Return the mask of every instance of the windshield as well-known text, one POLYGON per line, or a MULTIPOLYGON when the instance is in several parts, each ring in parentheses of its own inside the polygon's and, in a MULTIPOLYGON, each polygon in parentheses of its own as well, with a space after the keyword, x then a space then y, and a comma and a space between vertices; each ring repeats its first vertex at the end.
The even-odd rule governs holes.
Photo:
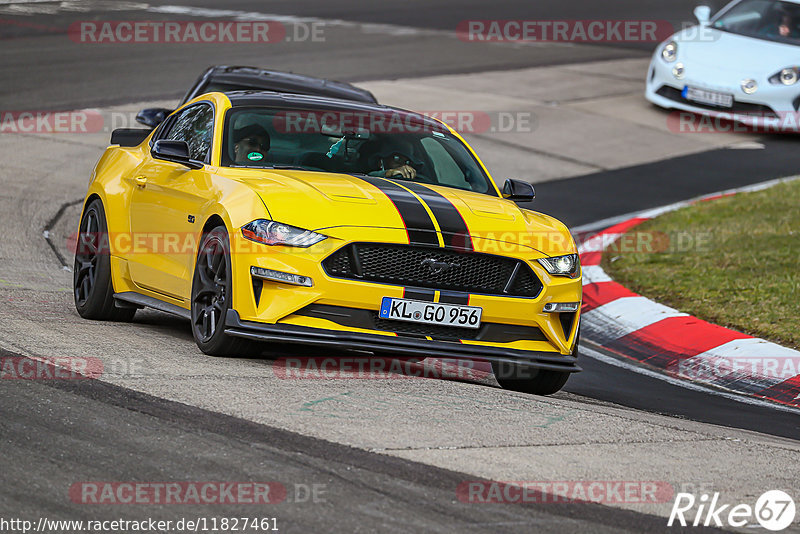
POLYGON ((783 42, 797 45, 800 44, 800 5, 788 2, 769 0, 744 0, 723 12, 713 20, 712 25, 716 29, 747 36, 778 42, 783 42))
POLYGON ((350 174, 359 174, 445 186, 475 192, 496 195, 489 178, 464 144, 443 126, 435 125, 416 114, 392 111, 320 111, 253 108, 232 108, 226 118, 223 146, 222 165, 232 167, 293 169, 350 174))

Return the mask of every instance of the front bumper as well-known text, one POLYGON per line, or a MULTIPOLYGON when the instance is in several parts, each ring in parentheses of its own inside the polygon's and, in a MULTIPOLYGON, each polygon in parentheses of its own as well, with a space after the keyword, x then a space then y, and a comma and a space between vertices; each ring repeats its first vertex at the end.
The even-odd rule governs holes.
MULTIPOLYGON (((536 297, 513 297, 427 289, 331 277, 322 266, 322 261, 353 240, 332 237, 313 247, 299 251, 265 247, 232 255, 233 285, 234 295, 232 307, 243 322, 280 328, 290 326, 316 330, 370 335, 379 340, 388 337, 428 337, 435 341, 446 341, 450 351, 463 345, 479 345, 482 349, 499 348, 521 354, 542 352, 558 356, 568 355, 573 352, 580 312, 572 314, 543 312, 544 305, 551 302, 581 302, 581 278, 552 277, 532 257, 521 254, 515 257, 527 262, 544 286, 536 297), (378 324, 369 314, 376 314, 384 297, 401 298, 477 306, 483 309, 482 324, 494 325, 486 335, 473 335, 464 330, 465 336, 453 331, 411 331, 400 322, 394 327, 385 323, 378 324), (310 288, 254 278, 249 270, 254 266, 309 277, 314 281, 310 288), (307 313, 311 307, 342 307, 354 317, 344 318, 336 314, 307 313), (516 330, 508 335, 507 329, 516 330), (520 329, 530 329, 527 334, 520 329)), ((358 228, 358 236, 364 241, 379 243, 381 237, 390 242, 382 229, 358 228)), ((416 348, 429 346, 422 341, 416 348)))
POLYGON ((563 372, 577 372, 581 370, 574 355, 564 355, 552 352, 538 352, 482 345, 471 345, 454 342, 419 339, 408 337, 372 334, 315 328, 285 324, 267 324, 241 320, 239 314, 234 310, 228 310, 225 323, 225 333, 230 336, 260 341, 309 345, 345 350, 361 350, 400 356, 426 357, 492 361, 519 364, 539 369, 563 372))

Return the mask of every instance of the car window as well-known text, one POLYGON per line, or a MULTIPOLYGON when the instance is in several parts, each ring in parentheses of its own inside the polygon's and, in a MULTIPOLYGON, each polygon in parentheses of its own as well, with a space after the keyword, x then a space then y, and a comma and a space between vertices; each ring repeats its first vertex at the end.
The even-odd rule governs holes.
POLYGON ((713 19, 712 26, 717 29, 729 32, 773 41, 800 44, 800 5, 790 2, 767 0, 743 0, 722 13, 713 19))
POLYGON ((456 161, 445 148, 440 140, 433 137, 427 137, 420 140, 420 142, 426 151, 431 161, 434 172, 440 184, 463 189, 471 189, 470 184, 461 168, 456 161))
POLYGON ((391 177, 493 195, 494 191, 489 178, 466 146, 443 126, 434 125, 418 115, 400 111, 301 110, 254 108, 235 108, 227 113, 223 135, 221 166, 261 168, 290 168, 327 173, 368 175, 374 177, 391 177))
POLYGON ((213 137, 213 108, 207 104, 201 104, 184 109, 174 118, 162 138, 172 140, 184 141, 189 145, 190 158, 207 163, 213 137))

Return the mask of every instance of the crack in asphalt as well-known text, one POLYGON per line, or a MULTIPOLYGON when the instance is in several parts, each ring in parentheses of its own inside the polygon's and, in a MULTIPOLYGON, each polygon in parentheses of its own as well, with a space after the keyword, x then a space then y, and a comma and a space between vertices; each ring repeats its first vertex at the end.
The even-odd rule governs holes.
POLYGON ((66 259, 53 242, 50 236, 51 232, 60 219, 64 214, 68 208, 79 204, 83 202, 83 198, 71 201, 62 204, 56 213, 46 224, 42 232, 42 236, 62 266, 64 270, 72 272, 72 269, 67 262, 66 259))
MULTIPOLYGON (((529 444, 488 445, 468 446, 470 445, 456 446, 418 447, 382 448, 372 448, 366 449, 372 452, 385 452, 424 451, 447 450, 477 450, 500 449, 535 448, 552 447, 574 446, 595 445, 624 445, 616 441, 586 441, 584 442, 569 442, 529 444)), ((736 441, 742 441, 738 439, 722 437, 718 438, 699 438, 656 440, 631 440, 624 442, 625 445, 661 444, 668 443, 679 443, 712 442, 731 440, 736 441)))

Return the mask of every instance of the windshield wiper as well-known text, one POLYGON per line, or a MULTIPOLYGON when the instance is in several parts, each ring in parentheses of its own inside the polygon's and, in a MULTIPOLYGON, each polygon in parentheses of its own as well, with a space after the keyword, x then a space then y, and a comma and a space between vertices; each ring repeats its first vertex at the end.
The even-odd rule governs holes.
POLYGON ((302 166, 288 165, 275 165, 271 166, 251 165, 247 165, 233 164, 229 167, 236 168, 258 169, 267 170, 303 170, 310 171, 314 170, 302 166))
POLYGON ((268 168, 280 170, 311 170, 306 167, 297 165, 273 165, 275 166, 268 167, 268 168))

